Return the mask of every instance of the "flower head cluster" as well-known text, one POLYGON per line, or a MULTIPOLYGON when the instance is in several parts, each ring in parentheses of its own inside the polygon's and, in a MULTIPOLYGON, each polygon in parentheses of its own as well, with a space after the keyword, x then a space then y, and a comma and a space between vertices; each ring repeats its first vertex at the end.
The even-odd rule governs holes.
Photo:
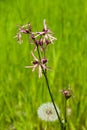
MULTIPOLYGON (((37 111, 38 115, 39 118, 45 121, 54 121, 58 120, 58 117, 54 108, 53 103, 47 102, 49 103, 45 103, 40 106, 37 111)), ((58 113, 60 114, 58 107, 56 106, 58 113)))
POLYGON ((35 38, 41 37, 40 40, 40 44, 39 42, 40 45, 45 44, 47 45, 51 43, 55 40, 57 39, 51 35, 53 35, 53 34, 51 30, 47 28, 46 21, 45 19, 43 24, 44 24, 43 30, 40 32, 36 32, 32 34, 35 34, 35 38))
POLYGON ((35 46, 34 52, 33 50, 32 53, 31 53, 34 59, 32 63, 34 65, 32 66, 26 66, 26 68, 32 68, 32 72, 33 71, 38 67, 39 71, 39 77, 43 76, 42 75, 42 71, 47 70, 48 70, 48 66, 47 68, 46 64, 48 60, 47 60, 45 52, 46 48, 48 45, 49 44, 53 43, 54 39, 55 41, 56 39, 57 38, 53 37, 53 34, 51 30, 49 29, 48 28, 46 24, 46 20, 44 20, 43 25, 44 23, 44 27, 43 27, 42 31, 36 32, 32 32, 31 25, 29 24, 24 25, 20 27, 19 26, 18 32, 16 36, 18 43, 22 44, 21 43, 23 42, 22 37, 23 33, 24 34, 28 35, 31 40, 30 39, 30 43, 33 43, 35 46), (36 58, 36 56, 34 54, 35 50, 36 50, 38 54, 38 58, 36 58))

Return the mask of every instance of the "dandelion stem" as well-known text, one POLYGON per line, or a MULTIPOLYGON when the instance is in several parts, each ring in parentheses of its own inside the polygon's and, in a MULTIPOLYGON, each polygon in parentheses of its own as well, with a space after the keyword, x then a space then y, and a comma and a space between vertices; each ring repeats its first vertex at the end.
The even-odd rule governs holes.
MULTIPOLYGON (((61 130, 63 130, 64 127, 59 114, 56 107, 52 94, 50 88, 48 79, 46 71, 44 70, 42 66, 41 66, 43 74, 45 78, 48 90, 53 104, 55 110, 59 120, 61 126, 61 130)), ((38 46, 37 45, 37 50, 39 58, 40 61, 41 59, 41 58, 38 46)))

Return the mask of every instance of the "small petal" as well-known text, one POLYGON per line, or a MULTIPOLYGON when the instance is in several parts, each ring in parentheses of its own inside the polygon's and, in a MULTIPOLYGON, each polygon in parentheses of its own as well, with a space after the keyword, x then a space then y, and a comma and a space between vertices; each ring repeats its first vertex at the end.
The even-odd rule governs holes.
POLYGON ((33 66, 25 66, 25 68, 33 68, 33 66))
POLYGON ((38 64, 34 65, 32 71, 34 71, 38 65, 36 65, 38 64))
POLYGON ((39 66, 39 78, 43 77, 42 76, 42 69, 40 65, 39 66))
POLYGON ((44 30, 47 30, 46 20, 44 18, 44 24, 43 22, 44 26, 44 30))
POLYGON ((31 50, 31 53, 35 61, 39 61, 38 60, 35 56, 33 52, 31 50))

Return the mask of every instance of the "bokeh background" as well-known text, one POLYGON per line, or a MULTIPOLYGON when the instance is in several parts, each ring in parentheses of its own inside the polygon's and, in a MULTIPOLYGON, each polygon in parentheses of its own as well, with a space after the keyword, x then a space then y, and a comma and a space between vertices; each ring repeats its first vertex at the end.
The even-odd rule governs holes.
POLYGON ((14 37, 17 32, 17 25, 23 25, 29 22, 31 23, 33 31, 37 31, 42 30, 43 26, 43 20, 46 19, 47 24, 49 28, 53 31, 55 36, 57 39, 54 44, 50 45, 47 54, 48 60, 49 58, 48 66, 52 66, 53 70, 48 72, 49 81, 51 88, 52 93, 56 103, 60 109, 61 115, 63 118, 64 104, 64 99, 59 90, 66 88, 71 87, 73 91, 73 97, 68 101, 67 108, 72 111, 68 117, 68 130, 87 130, 87 70, 87 1, 83 0, 72 0, 74 1, 69 0, 63 1, 65 0, 24 0, 0 0, 0 130, 45 130, 45 125, 50 130, 58 130, 59 126, 58 122, 53 122, 49 123, 42 121, 38 118, 37 111, 38 107, 45 102, 51 102, 49 95, 45 82, 44 77, 40 79, 38 77, 38 72, 36 71, 32 73, 31 69, 25 69, 24 66, 31 64, 32 57, 30 52, 33 47, 34 46, 28 43, 28 39, 26 36, 22 45, 19 45, 14 37))

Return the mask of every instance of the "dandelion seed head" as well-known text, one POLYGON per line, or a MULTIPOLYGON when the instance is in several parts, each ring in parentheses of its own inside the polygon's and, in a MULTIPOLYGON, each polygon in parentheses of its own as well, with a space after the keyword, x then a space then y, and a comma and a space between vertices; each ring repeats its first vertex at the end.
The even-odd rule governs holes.
MULTIPOLYGON (((48 102, 50 103, 45 103, 40 106, 37 111, 38 115, 39 118, 45 121, 54 121, 58 120, 58 117, 54 108, 53 103, 48 102)), ((58 113, 60 113, 58 107, 56 106, 58 113)))

